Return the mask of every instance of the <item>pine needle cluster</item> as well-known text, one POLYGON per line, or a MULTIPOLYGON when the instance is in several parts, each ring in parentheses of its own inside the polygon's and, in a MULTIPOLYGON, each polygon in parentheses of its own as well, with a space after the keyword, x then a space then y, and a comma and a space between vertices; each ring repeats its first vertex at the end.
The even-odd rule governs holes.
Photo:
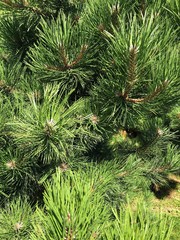
POLYGON ((145 196, 162 187, 169 185, 169 174, 180 175, 180 157, 179 142, 180 130, 179 33, 180 4, 178 0, 152 1, 140 0, 136 1, 114 0, 61 0, 44 1, 26 0, 0 0, 0 239, 42 239, 46 240, 95 239, 146 239, 169 240, 174 223, 163 215, 153 214, 143 204, 132 210, 132 199, 143 192, 145 196))

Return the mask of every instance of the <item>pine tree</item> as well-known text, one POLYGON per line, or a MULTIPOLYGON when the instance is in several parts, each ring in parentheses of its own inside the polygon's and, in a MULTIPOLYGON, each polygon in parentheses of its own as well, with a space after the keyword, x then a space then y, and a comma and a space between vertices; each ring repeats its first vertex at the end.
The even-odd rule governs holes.
MULTIPOLYGON (((0 0, 0 7, 0 162, 0 205, 6 209, 10 205, 19 212, 23 201, 26 207, 39 205, 35 213, 36 217, 28 216, 36 220, 20 233, 23 224, 21 218, 12 224, 19 223, 19 229, 14 231, 3 230, 2 239, 28 239, 31 234, 32 239, 61 239, 116 239, 119 234, 112 229, 119 223, 119 214, 119 205, 126 200, 126 195, 132 196, 142 191, 147 192, 151 190, 157 192, 163 186, 168 186, 170 173, 180 175, 180 160, 179 143, 180 125, 179 43, 179 19, 180 5, 178 0, 154 1, 140 0, 136 1, 114 0, 54 0, 50 1, 18 0, 0 0), (69 227, 63 224, 68 218, 68 206, 64 207, 66 202, 77 219, 69 223, 69 227), (87 208, 83 216, 75 210, 76 205, 81 209, 84 203, 87 208), (116 219, 111 225, 111 230, 102 230, 109 220, 116 219), (63 217, 58 221, 56 214, 61 204, 63 217), (91 208, 90 201, 98 207, 98 211, 95 215, 95 208, 91 208), (100 221, 96 214, 104 215, 104 222, 100 221), (58 186, 51 192, 52 182, 58 186), (87 222, 79 233, 82 221, 87 222), (60 204, 58 197, 64 198, 60 204), (70 199, 71 193, 73 200, 71 206, 70 199), (56 229, 56 223, 62 228, 56 229), (47 219, 48 226, 42 219, 47 219), (97 220, 92 226, 93 218, 97 220), (64 189, 69 189, 66 195, 64 189), (52 204, 58 204, 53 209, 52 204), (58 184, 63 186, 59 190, 58 184), (89 195, 90 188, 93 193, 89 195)), ((7 221, 5 209, 0 221, 7 221)), ((168 240, 169 233, 163 238, 168 240)))

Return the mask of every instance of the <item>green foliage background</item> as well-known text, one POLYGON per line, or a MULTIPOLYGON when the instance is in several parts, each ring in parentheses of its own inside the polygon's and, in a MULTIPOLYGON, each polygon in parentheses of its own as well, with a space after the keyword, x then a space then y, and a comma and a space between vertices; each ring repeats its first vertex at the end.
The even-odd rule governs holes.
POLYGON ((156 194, 161 188, 170 186, 170 174, 180 175, 180 156, 179 145, 180 123, 179 40, 180 6, 178 0, 154 1, 140 0, 136 1, 114 0, 54 0, 50 1, 18 0, 0 0, 0 208, 0 239, 67 239, 85 239, 89 240, 98 239, 146 239, 169 240, 173 229, 173 220, 161 214, 152 213, 150 208, 140 203, 133 209, 132 200, 143 193, 142 201, 147 200, 152 190, 156 194))

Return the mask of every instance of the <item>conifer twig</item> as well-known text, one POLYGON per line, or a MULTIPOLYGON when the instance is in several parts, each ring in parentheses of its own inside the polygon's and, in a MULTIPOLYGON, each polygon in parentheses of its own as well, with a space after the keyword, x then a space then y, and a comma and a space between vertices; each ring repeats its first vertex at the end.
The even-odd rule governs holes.
POLYGON ((46 67, 48 70, 63 71, 70 69, 80 62, 83 57, 85 52, 87 48, 87 45, 82 45, 80 52, 76 58, 72 63, 68 64, 68 58, 65 51, 64 46, 61 45, 59 48, 60 48, 60 54, 63 62, 63 66, 58 67, 56 66, 52 66, 46 65, 46 67))
POLYGON ((164 90, 167 86, 169 82, 166 80, 162 83, 163 84, 159 86, 155 88, 155 89, 151 94, 144 98, 144 101, 148 101, 151 100, 162 92, 162 90, 164 90))
POLYGON ((73 67, 75 65, 80 62, 84 55, 85 51, 86 51, 88 46, 86 45, 82 45, 81 48, 80 52, 76 58, 72 63, 68 65, 69 68, 73 67))
POLYGON ((129 102, 136 103, 148 102, 149 101, 156 97, 158 95, 159 95, 162 90, 167 87, 168 82, 166 79, 160 86, 156 87, 154 91, 147 96, 143 98, 132 98, 128 97, 128 95, 132 88, 136 82, 137 81, 136 66, 136 62, 138 50, 139 49, 131 45, 130 50, 129 66, 128 73, 128 84, 125 89, 124 93, 120 94, 121 97, 122 95, 124 99, 129 102))
POLYGON ((65 70, 68 66, 68 57, 67 57, 65 49, 63 45, 61 45, 59 46, 60 54, 60 55, 62 59, 64 66, 65 70))
POLYGON ((138 48, 134 46, 131 46, 129 50, 130 52, 129 62, 128 77, 128 84, 125 89, 125 91, 123 95, 126 100, 128 97, 128 95, 136 81, 137 81, 136 70, 136 62, 137 58, 138 48))
POLYGON ((144 98, 134 99, 136 98, 129 98, 127 95, 126 100, 127 101, 135 103, 147 102, 151 100, 160 94, 162 90, 163 90, 167 87, 168 83, 168 82, 169 81, 165 80, 162 85, 159 86, 155 88, 155 90, 150 94, 144 98))

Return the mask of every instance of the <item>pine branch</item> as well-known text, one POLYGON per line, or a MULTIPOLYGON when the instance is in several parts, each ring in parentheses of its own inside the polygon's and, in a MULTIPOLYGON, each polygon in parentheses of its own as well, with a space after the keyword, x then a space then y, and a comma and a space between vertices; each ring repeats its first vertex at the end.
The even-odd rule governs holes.
POLYGON ((67 70, 72 68, 80 62, 83 57, 85 52, 87 48, 87 45, 82 45, 80 52, 76 58, 72 63, 68 64, 68 58, 65 51, 64 46, 61 45, 59 48, 60 50, 60 54, 62 59, 63 65, 64 66, 52 66, 46 65, 46 67, 48 70, 63 71, 67 70))
POLYGON ((168 85, 168 81, 166 80, 162 83, 163 84, 155 88, 155 90, 150 94, 144 98, 137 99, 133 98, 129 98, 128 96, 125 98, 126 100, 127 101, 135 103, 149 102, 150 101, 160 94, 167 86, 168 85))
POLYGON ((163 83, 163 84, 155 88, 155 89, 152 93, 147 96, 143 98, 129 98, 128 95, 132 88, 136 82, 137 81, 137 77, 136 70, 137 66, 136 61, 137 63, 137 58, 138 48, 134 46, 131 46, 130 49, 129 65, 128 74, 128 84, 125 89, 125 92, 120 96, 123 96, 126 101, 134 103, 139 103, 146 102, 150 101, 160 94, 166 87, 168 83, 168 82, 166 79, 163 83))
POLYGON ((74 61, 69 65, 68 64, 68 68, 70 68, 79 63, 83 57, 85 52, 86 51, 88 46, 86 45, 82 45, 81 48, 80 52, 74 61))
POLYGON ((144 98, 145 103, 146 102, 151 100, 160 94, 167 86, 169 82, 166 80, 162 83, 163 84, 155 88, 154 92, 151 93, 151 94, 144 98))
POLYGON ((63 45, 60 45, 59 47, 60 55, 62 59, 64 66, 65 69, 68 68, 68 57, 67 57, 65 49, 63 45))
POLYGON ((4 208, 0 210, 0 216, 1 214, 0 223, 0 231, 1 239, 7 239, 7 235, 9 239, 29 239, 30 235, 30 232, 32 232, 32 219, 33 211, 30 204, 28 203, 28 199, 24 197, 20 196, 22 197, 15 198, 12 202, 6 200, 6 204, 4 208))
POLYGON ((134 46, 131 46, 129 50, 130 52, 129 62, 128 77, 128 84, 123 95, 126 100, 128 97, 128 95, 132 88, 136 82, 137 81, 136 68, 136 64, 137 58, 138 48, 134 46))

